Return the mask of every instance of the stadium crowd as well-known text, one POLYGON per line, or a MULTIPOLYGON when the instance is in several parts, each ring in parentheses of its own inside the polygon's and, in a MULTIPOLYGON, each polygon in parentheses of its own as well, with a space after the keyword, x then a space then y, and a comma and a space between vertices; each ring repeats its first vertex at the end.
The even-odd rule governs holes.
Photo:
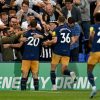
MULTIPOLYGON (((95 23, 94 22, 93 16, 98 8, 94 11, 94 10, 96 6, 100 6, 100 0, 0 0, 0 61, 21 61, 22 59, 23 52, 24 46, 23 41, 25 41, 25 39, 20 37, 23 37, 26 32, 30 29, 30 22, 35 19, 37 23, 36 29, 45 37, 43 40, 43 41, 52 39, 51 33, 58 25, 57 21, 58 21, 59 16, 64 16, 66 19, 66 23, 71 31, 72 31, 72 36, 74 36, 76 42, 70 46, 70 52, 71 50, 70 57, 71 57, 70 61, 73 62, 83 62, 87 61, 88 56, 90 51, 90 49, 88 45, 89 35, 89 30, 91 25, 95 23)), ((40 61, 49 61, 51 60, 52 46, 44 46, 41 42, 40 49, 40 61)), ((31 39, 30 41, 30 45, 32 43, 31 39)))

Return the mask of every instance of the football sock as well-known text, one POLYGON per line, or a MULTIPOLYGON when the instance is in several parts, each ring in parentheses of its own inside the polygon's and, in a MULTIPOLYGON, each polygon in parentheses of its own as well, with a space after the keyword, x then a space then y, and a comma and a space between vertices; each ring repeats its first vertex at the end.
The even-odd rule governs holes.
POLYGON ((69 75, 70 77, 70 73, 71 71, 67 69, 68 70, 64 70, 63 74, 65 75, 69 75))
POLYGON ((55 85, 56 84, 55 80, 56 82, 56 76, 55 71, 51 71, 50 74, 52 85, 55 85))
POLYGON ((21 90, 26 90, 26 86, 27 78, 21 78, 21 90))
POLYGON ((34 79, 34 86, 35 90, 38 90, 39 88, 39 83, 38 79, 34 79))
POLYGON ((93 72, 88 71, 88 79, 91 85, 94 86, 95 86, 94 77, 92 73, 93 72))

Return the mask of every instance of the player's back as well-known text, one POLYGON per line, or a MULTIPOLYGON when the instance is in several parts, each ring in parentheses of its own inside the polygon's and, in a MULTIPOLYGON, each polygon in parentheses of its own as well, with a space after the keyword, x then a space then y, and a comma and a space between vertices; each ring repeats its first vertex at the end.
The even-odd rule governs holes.
POLYGON ((65 56, 69 56, 70 54, 70 46, 71 38, 70 40, 71 35, 71 31, 70 30, 67 26, 66 24, 62 25, 61 25, 57 27, 54 31, 56 34, 57 38, 57 42, 53 47, 53 52, 59 55, 65 56))
POLYGON ((94 36, 92 44, 92 52, 100 52, 100 23, 96 24, 94 24, 93 27, 95 33, 94 36))
POLYGON ((39 58, 39 49, 40 39, 38 38, 34 38, 33 35, 38 34, 42 34, 36 30, 30 30, 25 33, 25 38, 26 36, 27 40, 24 45, 23 59, 26 60, 38 60, 39 58))

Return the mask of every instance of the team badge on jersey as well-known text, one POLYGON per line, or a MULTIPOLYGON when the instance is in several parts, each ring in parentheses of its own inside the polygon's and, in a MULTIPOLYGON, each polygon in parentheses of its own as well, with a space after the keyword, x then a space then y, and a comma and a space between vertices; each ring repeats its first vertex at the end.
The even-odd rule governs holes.
POLYGON ((54 32, 56 31, 52 32, 52 36, 55 37, 56 36, 56 32, 54 32))

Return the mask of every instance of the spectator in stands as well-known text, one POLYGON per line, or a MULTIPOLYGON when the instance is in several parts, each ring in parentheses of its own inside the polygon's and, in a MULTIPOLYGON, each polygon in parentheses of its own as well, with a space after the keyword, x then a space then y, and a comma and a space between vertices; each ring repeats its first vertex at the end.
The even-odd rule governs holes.
POLYGON ((21 60, 21 58, 19 54, 21 54, 19 52, 21 51, 15 51, 17 50, 13 48, 13 44, 17 42, 15 41, 18 41, 20 34, 21 33, 16 31, 17 27, 16 26, 16 30, 15 27, 13 30, 13 27, 10 27, 9 31, 7 28, 6 32, 5 30, 0 41, 1 43, 1 47, 2 57, 3 61, 10 61, 21 60))
POLYGON ((12 48, 14 46, 11 47, 12 44, 18 43, 19 35, 16 35, 21 33, 20 30, 21 32, 19 21, 18 22, 17 17, 11 17, 10 21, 9 22, 9 28, 6 28, 6 30, 4 29, 1 31, 2 35, 1 41, 2 45, 2 49, 3 61, 10 61, 17 60, 17 58, 19 59, 20 58, 21 60, 20 56, 19 58, 18 55, 17 56, 16 58, 15 55, 16 54, 19 54, 17 53, 19 52, 16 53, 16 49, 12 48), (11 56, 8 56, 9 55, 11 56))
MULTIPOLYGON (((26 17, 27 21, 22 22, 21 28, 26 31, 28 28, 28 26, 33 19, 35 19, 34 14, 32 13, 28 13, 27 18, 26 17)), ((37 29, 40 30, 41 30, 41 27, 39 23, 37 23, 37 29)))
POLYGON ((66 19, 70 18, 68 17, 73 17, 75 20, 75 22, 81 23, 81 13, 79 9, 78 7, 77 9, 77 7, 73 5, 73 0, 65 0, 65 5, 62 9, 62 12, 66 19))
POLYGON ((2 8, 5 4, 5 0, 0 0, 0 14, 3 10, 2 8))
POLYGON ((19 21, 16 16, 15 17, 11 17, 9 21, 9 26, 14 28, 19 27, 20 27, 20 25, 19 21))
POLYGON ((5 24, 3 25, 8 26, 8 22, 9 24, 8 20, 9 22, 8 17, 8 16, 6 12, 2 12, 1 15, 1 21, 5 24))
POLYGON ((71 43, 70 50, 71 50, 70 53, 70 61, 73 62, 78 62, 79 60, 79 39, 81 31, 81 28, 79 24, 75 22, 75 20, 71 17, 69 17, 68 20, 68 25, 71 31, 71 35, 74 39, 74 43, 72 45, 71 43))
POLYGON ((88 44, 89 35, 90 21, 90 4, 88 0, 80 0, 81 4, 78 6, 81 12, 82 21, 81 24, 83 32, 83 36, 84 46, 86 56, 85 54, 85 59, 87 62, 88 53, 90 52, 87 44, 88 44))
POLYGON ((7 28, 7 26, 2 22, 1 17, 0 15, 0 30, 7 28))
POLYGON ((62 14, 57 11, 56 10, 51 4, 48 4, 45 9, 45 12, 43 14, 43 20, 47 22, 48 23, 51 21, 57 21, 59 16, 62 15, 62 14))
POLYGON ((40 18, 42 18, 38 13, 33 10, 29 8, 29 2, 27 1, 23 1, 22 4, 21 8, 17 13, 17 17, 20 21, 21 22, 26 21, 27 14, 30 13, 34 13, 34 16, 40 19, 41 21, 42 19, 40 18))
POLYGON ((17 16, 16 15, 16 11, 14 10, 10 10, 9 13, 9 18, 17 16))

